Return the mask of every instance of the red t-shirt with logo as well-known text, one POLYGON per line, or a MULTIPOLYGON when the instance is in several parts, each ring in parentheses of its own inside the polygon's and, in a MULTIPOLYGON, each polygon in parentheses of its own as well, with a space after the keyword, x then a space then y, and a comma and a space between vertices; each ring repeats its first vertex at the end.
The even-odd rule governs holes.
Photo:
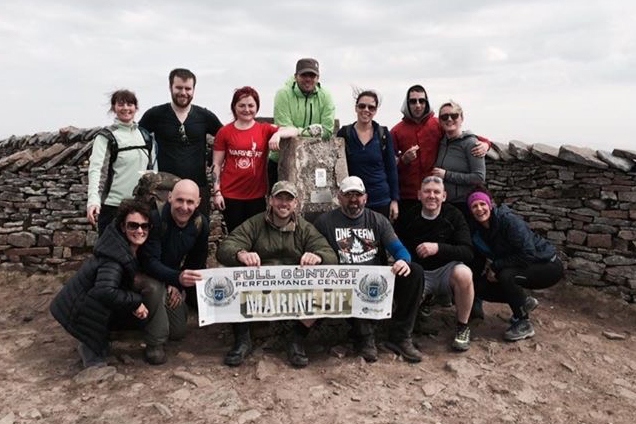
POLYGON ((225 151, 225 159, 223 167, 220 173, 220 187, 223 197, 242 200, 254 199, 264 197, 267 193, 267 170, 268 142, 272 135, 278 131, 278 127, 268 123, 262 123, 256 122, 250 129, 238 129, 231 123, 222 127, 216 135, 213 150, 218 151, 225 151))

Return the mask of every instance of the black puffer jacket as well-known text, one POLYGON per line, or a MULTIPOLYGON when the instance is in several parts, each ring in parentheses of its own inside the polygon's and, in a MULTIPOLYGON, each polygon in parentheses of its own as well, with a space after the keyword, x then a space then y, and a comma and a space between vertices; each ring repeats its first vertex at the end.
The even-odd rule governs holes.
POLYGON ((96 352, 102 352, 107 347, 109 334, 108 325, 112 312, 133 313, 142 302, 141 294, 132 291, 134 276, 137 269, 137 264, 126 239, 113 222, 106 229, 103 235, 97 240, 92 257, 86 260, 76 274, 69 280, 52 301, 50 311, 57 321, 73 336, 96 352))
POLYGON ((492 265, 494 270, 498 272, 506 268, 525 268, 531 264, 551 261, 557 253, 556 248, 548 241, 532 231, 524 220, 515 214, 505 204, 492 209, 490 219, 490 228, 486 229, 471 219, 471 225, 473 229, 472 237, 475 248, 482 254, 493 261, 492 265))

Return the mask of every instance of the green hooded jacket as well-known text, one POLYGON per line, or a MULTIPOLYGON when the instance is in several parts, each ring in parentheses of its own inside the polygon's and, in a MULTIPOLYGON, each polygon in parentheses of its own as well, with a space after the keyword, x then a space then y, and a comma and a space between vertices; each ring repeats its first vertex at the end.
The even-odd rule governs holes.
MULTIPOLYGON (((306 95, 299 88, 293 75, 276 94, 274 102, 274 124, 283 127, 297 127, 301 132, 300 136, 307 136, 307 127, 312 124, 320 124, 322 127, 322 139, 329 139, 332 135, 334 131, 335 107, 331 96, 328 91, 321 87, 319 82, 313 92, 306 95)), ((270 151, 268 159, 278 162, 279 151, 270 151)))

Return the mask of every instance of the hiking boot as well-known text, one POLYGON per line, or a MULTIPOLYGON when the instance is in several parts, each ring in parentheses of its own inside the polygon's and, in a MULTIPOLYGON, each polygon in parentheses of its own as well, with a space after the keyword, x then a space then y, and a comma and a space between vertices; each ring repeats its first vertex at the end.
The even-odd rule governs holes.
POLYGON ((85 344, 80 342, 77 348, 79 354, 81 358, 84 368, 93 367, 103 367, 107 365, 106 357, 96 353, 85 344))
POLYGON ((356 344, 356 350, 359 355, 367 362, 372 363, 378 361, 378 353, 373 334, 361 338, 356 344))
POLYGON ((303 368, 307 366, 309 361, 306 355, 304 347, 301 339, 296 337, 289 342, 287 349, 287 356, 289 361, 291 365, 297 368, 303 368))
POLYGON ((242 337, 237 339, 232 349, 226 355, 224 359, 224 363, 229 366, 237 366, 241 365, 245 358, 248 356, 252 349, 252 344, 250 339, 242 337))
POLYGON ((414 345, 410 337, 404 339, 400 341, 386 341, 385 344, 386 347, 395 353, 402 356, 407 362, 414 363, 421 362, 423 355, 414 345))
POLYGON ((464 328, 458 326, 456 330, 455 337, 451 345, 454 350, 459 351, 467 351, 470 346, 470 328, 467 326, 462 327, 464 328))
POLYGON ((531 323, 528 318, 522 318, 524 319, 519 319, 515 322, 508 328, 504 334, 504 340, 509 341, 516 341, 521 340, 532 337, 536 334, 531 323))
POLYGON ((159 345, 153 346, 147 345, 144 351, 144 357, 147 362, 152 365, 158 365, 163 364, 167 361, 167 357, 163 345, 159 345))

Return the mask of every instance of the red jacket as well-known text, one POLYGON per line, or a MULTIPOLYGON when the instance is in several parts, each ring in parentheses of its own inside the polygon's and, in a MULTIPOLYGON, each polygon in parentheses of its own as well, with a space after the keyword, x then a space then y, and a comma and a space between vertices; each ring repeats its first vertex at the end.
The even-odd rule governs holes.
POLYGON ((422 122, 415 122, 407 118, 403 119, 390 130, 394 145, 394 149, 398 158, 398 177, 400 193, 400 199, 417 200, 417 194, 420 188, 422 179, 431 173, 436 161, 440 143, 443 133, 438 120, 431 112, 422 122), (399 158, 401 154, 417 143, 419 147, 416 160, 408 164, 403 163, 399 158))

